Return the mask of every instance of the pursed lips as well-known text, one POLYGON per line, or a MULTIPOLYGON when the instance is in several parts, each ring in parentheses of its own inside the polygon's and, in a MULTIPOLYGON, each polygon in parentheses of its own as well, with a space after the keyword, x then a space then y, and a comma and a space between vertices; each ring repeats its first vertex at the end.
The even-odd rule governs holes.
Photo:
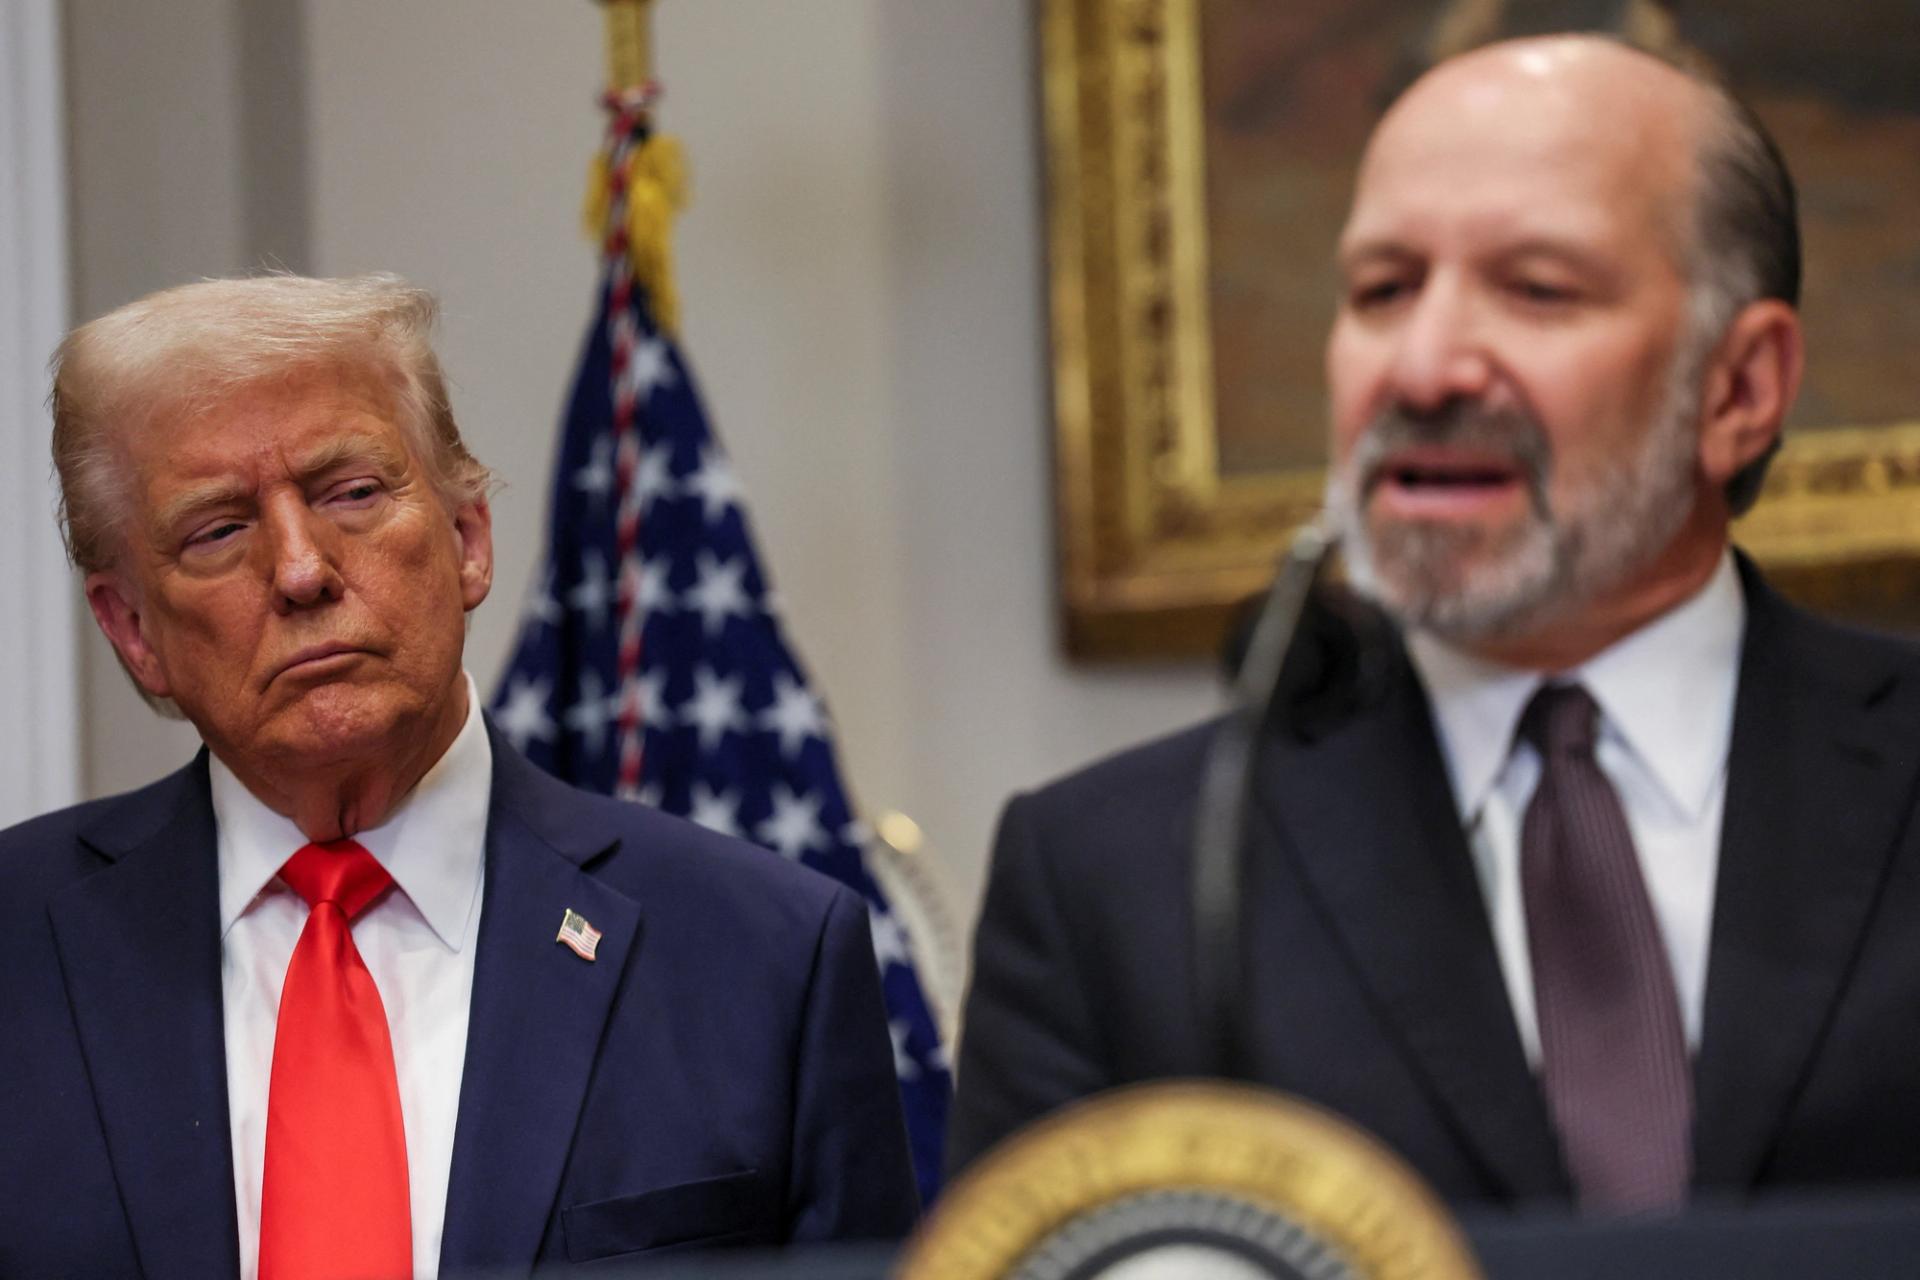
POLYGON ((298 651, 275 669, 268 680, 269 685, 283 675, 298 671, 302 667, 339 655, 365 653, 369 651, 360 646, 344 642, 335 641, 309 646, 298 651))

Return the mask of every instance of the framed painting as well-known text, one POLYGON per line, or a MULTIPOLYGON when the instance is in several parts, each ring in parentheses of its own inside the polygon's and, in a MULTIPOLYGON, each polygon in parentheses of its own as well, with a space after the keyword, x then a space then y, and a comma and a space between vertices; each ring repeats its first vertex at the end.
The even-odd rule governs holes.
POLYGON ((1911 0, 1855 0, 1845 7, 1725 0, 1040 0, 1057 513, 1064 645, 1078 659, 1173 657, 1215 652, 1234 607, 1264 586, 1292 529, 1319 510, 1325 461, 1322 351, 1336 296, 1332 256, 1364 138, 1391 95, 1439 56, 1505 35, 1590 27, 1685 43, 1722 69, 1775 133, 1799 184, 1807 266, 1808 377, 1762 501, 1734 532, 1793 595, 1827 611, 1894 626, 1920 623, 1920 223, 1920 52, 1911 30, 1911 0))

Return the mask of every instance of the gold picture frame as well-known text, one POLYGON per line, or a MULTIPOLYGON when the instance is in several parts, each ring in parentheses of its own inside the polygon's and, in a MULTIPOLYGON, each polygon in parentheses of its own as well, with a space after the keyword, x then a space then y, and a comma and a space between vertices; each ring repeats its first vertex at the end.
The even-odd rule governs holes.
MULTIPOLYGON (((1318 462, 1232 468, 1224 465, 1219 430, 1209 254, 1208 112, 1202 80, 1202 0, 1039 0, 1047 206, 1057 521, 1064 648, 1077 660, 1165 658, 1215 653, 1235 607, 1264 586, 1291 531, 1319 509, 1324 473, 1318 462)), ((1770 474, 1764 498, 1734 534, 1792 595, 1831 612, 1885 624, 1920 623, 1920 421, 1903 420, 1920 405, 1920 380, 1892 395, 1904 409, 1880 425, 1797 424, 1770 474)), ((1487 0, 1406 0, 1407 24, 1437 25, 1501 8, 1487 0)), ((1834 123, 1816 97, 1787 104, 1828 131, 1834 123)), ((1920 284, 1911 304, 1894 299, 1900 325, 1920 325, 1920 284)), ((1290 246, 1288 251, 1331 258, 1331 235, 1323 243, 1290 246)), ((1908 247, 1920 263, 1920 229, 1908 247)))

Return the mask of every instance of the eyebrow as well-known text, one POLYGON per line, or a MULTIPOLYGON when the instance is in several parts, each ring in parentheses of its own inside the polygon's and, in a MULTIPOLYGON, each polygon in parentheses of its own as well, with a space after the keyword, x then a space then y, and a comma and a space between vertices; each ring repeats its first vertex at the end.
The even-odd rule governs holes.
MULTIPOLYGON (((1563 239, 1534 235, 1501 245, 1485 256, 1490 260, 1503 263, 1532 259, 1545 259, 1564 263, 1577 269, 1595 274, 1609 274, 1610 270, 1601 258, 1582 246, 1563 239)), ((1341 248, 1335 256, 1338 270, 1347 271, 1379 263, 1399 265, 1424 261, 1427 256, 1402 241, 1382 239, 1341 248)))
POLYGON ((159 530, 170 531, 208 512, 239 501, 246 496, 247 487, 224 481, 214 481, 190 488, 167 503, 156 513, 155 526, 159 530))
MULTIPOLYGON (((352 463, 366 462, 386 477, 398 476, 407 469, 406 453, 386 442, 367 436, 340 436, 328 441, 300 460, 295 467, 295 475, 303 483, 352 463)), ((156 518, 157 528, 171 530, 206 513, 244 500, 252 490, 249 486, 226 480, 215 480, 189 487, 160 508, 156 518)))
POLYGON ((1370 264, 1382 262, 1397 264, 1420 261, 1423 256, 1407 245, 1396 240, 1369 240, 1349 246, 1343 245, 1336 248, 1335 267, 1343 271, 1370 264))

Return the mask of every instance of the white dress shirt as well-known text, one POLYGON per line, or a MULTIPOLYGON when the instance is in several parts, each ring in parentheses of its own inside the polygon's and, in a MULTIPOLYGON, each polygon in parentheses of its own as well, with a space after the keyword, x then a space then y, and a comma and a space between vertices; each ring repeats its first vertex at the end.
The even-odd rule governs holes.
POLYGON ((1540 1048, 1520 872, 1520 826, 1540 774, 1540 758, 1531 744, 1514 740, 1518 721, 1536 689, 1547 680, 1584 685, 1602 710, 1595 758, 1619 795, 1670 964, 1688 1046, 1698 1049, 1734 702, 1746 610, 1730 552, 1699 593, 1573 670, 1552 675, 1495 666, 1420 632, 1409 636, 1409 652, 1428 692, 1458 811, 1469 840, 1516 1022, 1530 1062, 1539 1065, 1540 1048))
MULTIPOLYGON (((493 764, 476 689, 467 677, 467 721, 451 746, 382 826, 354 835, 393 877, 396 886, 352 924, 353 940, 380 992, 391 1035, 407 1150, 415 1278, 427 1279, 437 1272, 466 1039, 483 877, 483 851, 493 764)), ((217 822, 225 1049, 242 1280, 257 1277, 261 1196, 270 1077, 278 1007, 286 969, 309 912, 306 903, 279 879, 278 870, 307 840, 291 820, 264 806, 216 756, 210 762, 212 801, 217 822)))

